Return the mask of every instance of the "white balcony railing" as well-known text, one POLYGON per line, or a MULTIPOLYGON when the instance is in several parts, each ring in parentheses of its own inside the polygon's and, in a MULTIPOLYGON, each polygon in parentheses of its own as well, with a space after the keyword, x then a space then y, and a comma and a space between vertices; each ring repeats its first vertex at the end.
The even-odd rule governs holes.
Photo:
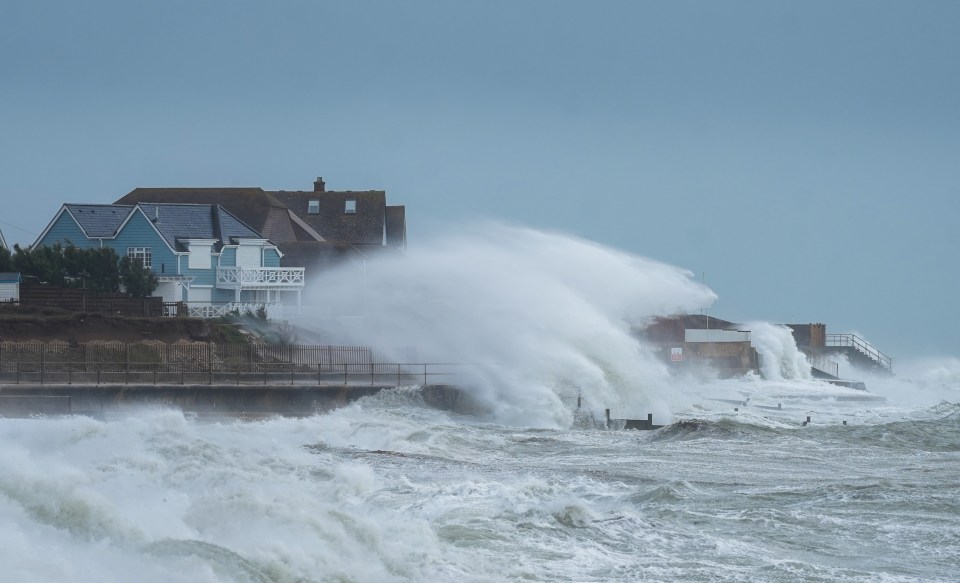
POLYGON ((249 302, 232 302, 217 304, 187 302, 188 317, 199 318, 213 318, 224 317, 236 314, 242 315, 251 314, 258 314, 261 310, 265 312, 268 319, 280 319, 284 313, 282 304, 249 302))
POLYGON ((236 267, 218 267, 217 272, 217 280, 216 287, 223 289, 246 290, 295 290, 302 289, 304 285, 304 268, 262 267, 258 268, 236 267))

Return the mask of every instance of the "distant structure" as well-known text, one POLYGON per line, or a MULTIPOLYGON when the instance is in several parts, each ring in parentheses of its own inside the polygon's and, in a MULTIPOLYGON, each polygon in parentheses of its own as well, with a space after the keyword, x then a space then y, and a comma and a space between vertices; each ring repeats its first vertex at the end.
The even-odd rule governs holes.
POLYGON ((0 231, 0 248, 4 249, 9 250, 9 246, 8 246, 2 233, 2 231, 0 231))
POLYGON ((304 284, 304 269, 280 267, 281 254, 276 245, 218 204, 168 204, 138 203, 133 205, 117 204, 64 204, 33 245, 71 244, 81 248, 113 248, 119 256, 138 260, 157 275, 160 285, 155 293, 169 303, 186 302, 190 315, 198 317, 218 317, 233 311, 246 312, 277 305, 283 292, 295 293, 297 304, 304 284))
POLYGON ((19 301, 20 297, 20 292, 21 274, 17 272, 0 272, 0 302, 19 301))
POLYGON ((857 335, 848 333, 830 334, 826 333, 826 325, 822 323, 812 323, 808 324, 786 324, 791 330, 796 344, 810 359, 812 354, 827 358, 842 354, 852 366, 873 372, 892 373, 892 359, 875 347, 865 339, 857 335))
POLYGON ((347 261, 360 261, 375 254, 405 248, 407 240, 404 206, 387 205, 385 190, 355 191, 328 191, 323 177, 318 177, 309 191, 268 191, 258 187, 241 187, 137 188, 118 200, 116 204, 161 203, 186 203, 219 205, 277 245, 283 255, 281 265, 287 267, 303 267, 312 273, 327 266, 347 261))
POLYGON ((759 372, 759 358, 756 350, 752 345, 750 331, 738 330, 736 324, 707 315, 679 315, 681 316, 659 318, 643 329, 634 333, 656 348, 660 357, 675 369, 684 369, 697 366, 710 368, 723 378, 741 376, 749 372, 759 372))

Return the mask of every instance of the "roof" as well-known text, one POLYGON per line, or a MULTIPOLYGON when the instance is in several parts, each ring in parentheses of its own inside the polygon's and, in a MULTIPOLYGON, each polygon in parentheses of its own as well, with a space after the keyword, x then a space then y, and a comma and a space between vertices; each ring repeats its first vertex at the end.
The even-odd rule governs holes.
POLYGON ((137 188, 118 200, 114 204, 162 203, 219 205, 254 230, 275 242, 296 239, 288 216, 286 206, 274 196, 258 187, 237 187, 235 188, 137 188))
POLYGON ((218 205, 200 204, 153 204, 143 203, 138 205, 171 247, 177 249, 178 240, 195 239, 213 239, 218 241, 218 248, 238 238, 261 238, 260 234, 218 205))
POLYGON ((326 240, 347 242, 356 245, 383 245, 386 208, 386 191, 324 191, 320 192, 308 191, 280 191, 270 192, 326 240), (345 213, 345 204, 347 200, 355 201, 355 213, 345 213), (309 213, 309 201, 317 201, 319 212, 309 213))
POLYGON ((19 283, 21 280, 21 274, 18 272, 0 272, 0 282, 5 283, 19 283))
POLYGON ((178 240, 195 239, 213 239, 218 241, 218 247, 240 238, 262 238, 261 234, 217 204, 178 204, 143 203, 134 205, 100 205, 66 204, 66 208, 90 238, 113 238, 132 214, 139 208, 171 248, 185 250, 178 240))
POLYGON ((243 222, 276 244, 296 242, 334 241, 356 245, 384 245, 402 247, 406 244, 405 211, 403 206, 387 207, 385 190, 353 191, 282 191, 268 191, 258 187, 194 187, 190 188, 136 188, 118 200, 115 204, 160 203, 198 203, 219 205, 243 222), (346 200, 356 200, 355 212, 345 213, 346 200), (310 212, 309 201, 319 202, 319 212, 310 212))
POLYGON ((106 238, 113 237, 119 228, 127 218, 132 210, 133 206, 102 204, 69 204, 64 205, 89 238, 106 238))

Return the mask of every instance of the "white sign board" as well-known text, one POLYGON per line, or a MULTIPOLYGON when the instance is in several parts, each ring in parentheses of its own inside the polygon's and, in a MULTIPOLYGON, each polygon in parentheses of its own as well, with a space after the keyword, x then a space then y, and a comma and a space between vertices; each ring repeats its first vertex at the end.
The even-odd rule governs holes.
POLYGON ((683 351, 682 347, 672 347, 671 350, 671 362, 679 362, 683 360, 683 351))

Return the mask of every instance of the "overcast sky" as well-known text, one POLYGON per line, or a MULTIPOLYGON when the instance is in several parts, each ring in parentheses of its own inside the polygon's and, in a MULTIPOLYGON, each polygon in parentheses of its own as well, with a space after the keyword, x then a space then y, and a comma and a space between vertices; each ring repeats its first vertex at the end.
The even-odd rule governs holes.
POLYGON ((960 354, 960 284, 957 225, 960 201, 960 1, 809 1, 441 1, 161 2, 0 0, 0 228, 10 242, 31 243, 63 202, 111 202, 137 186, 261 186, 272 189, 306 189, 322 174, 331 189, 386 189, 390 203, 407 205, 409 240, 445 221, 482 216, 569 233, 691 269, 721 296, 711 313, 730 320, 825 321, 829 332, 858 331, 894 357, 960 354))

